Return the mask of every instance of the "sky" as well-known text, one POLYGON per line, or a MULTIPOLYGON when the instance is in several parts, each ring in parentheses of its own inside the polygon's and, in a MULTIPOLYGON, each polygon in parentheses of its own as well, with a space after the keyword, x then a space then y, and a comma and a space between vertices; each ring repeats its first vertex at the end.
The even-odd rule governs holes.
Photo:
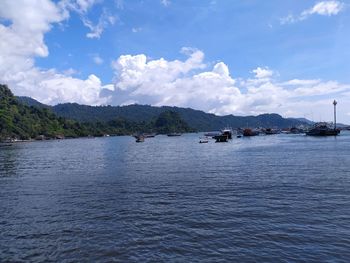
POLYGON ((118 0, 0 0, 0 83, 7 84, 16 95, 33 97, 41 102, 52 105, 69 102, 91 105, 114 105, 143 104, 158 106, 164 105, 194 108, 219 115, 256 115, 264 113, 278 113, 285 117, 303 117, 316 121, 333 121, 333 99, 337 100, 338 122, 350 123, 350 1, 272 0, 118 0))

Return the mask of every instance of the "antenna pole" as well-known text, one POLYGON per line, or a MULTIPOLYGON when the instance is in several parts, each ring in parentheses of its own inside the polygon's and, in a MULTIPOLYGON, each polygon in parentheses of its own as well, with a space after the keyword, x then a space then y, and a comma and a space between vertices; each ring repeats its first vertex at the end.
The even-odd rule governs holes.
POLYGON ((337 101, 335 100, 333 101, 334 109, 334 131, 336 128, 336 109, 337 101))

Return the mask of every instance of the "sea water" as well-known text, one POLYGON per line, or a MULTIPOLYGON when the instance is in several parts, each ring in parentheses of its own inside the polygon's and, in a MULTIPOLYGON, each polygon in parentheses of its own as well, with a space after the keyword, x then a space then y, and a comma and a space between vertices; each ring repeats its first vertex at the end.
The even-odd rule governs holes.
POLYGON ((179 137, 158 136, 154 138, 147 138, 144 143, 136 143, 134 138, 130 136, 21 143, 0 147, 0 262, 17 261, 48 262, 222 262, 348 262, 350 258, 350 132, 343 132, 337 137, 310 137, 303 135, 276 135, 234 139, 227 143, 198 143, 201 134, 185 134, 179 137))

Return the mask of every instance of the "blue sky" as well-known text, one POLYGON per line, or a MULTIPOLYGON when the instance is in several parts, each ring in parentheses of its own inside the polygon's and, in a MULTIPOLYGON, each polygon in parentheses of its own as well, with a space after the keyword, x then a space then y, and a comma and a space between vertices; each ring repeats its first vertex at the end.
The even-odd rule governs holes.
POLYGON ((3 61, 20 65, 13 68, 0 69, 0 80, 10 85, 16 94, 32 96, 46 103, 53 104, 68 101, 94 105, 103 104, 121 105, 133 103, 191 107, 218 114, 252 115, 266 112, 276 112, 286 116, 306 117, 323 120, 331 120, 331 100, 339 99, 340 120, 350 122, 350 110, 345 105, 350 102, 350 28, 349 1, 311 1, 209 0, 69 0, 55 1, 45 0, 31 1, 19 0, 16 5, 11 0, 5 0, 0 3, 0 16, 0 34, 9 41, 0 47, 3 61), (29 41, 24 31, 30 32, 34 39, 29 41), (23 18, 23 13, 32 15, 23 18))

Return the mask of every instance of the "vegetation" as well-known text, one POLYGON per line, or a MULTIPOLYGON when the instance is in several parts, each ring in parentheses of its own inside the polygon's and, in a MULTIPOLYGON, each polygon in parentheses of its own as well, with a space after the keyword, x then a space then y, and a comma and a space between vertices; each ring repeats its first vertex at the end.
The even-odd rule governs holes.
MULTIPOLYGON (((277 114, 263 114, 256 116, 236 116, 232 115, 220 116, 189 108, 169 107, 170 106, 156 107, 145 105, 111 106, 93 106, 81 105, 74 103, 67 103, 65 104, 60 104, 52 107, 52 111, 56 113, 59 116, 82 122, 95 122, 99 121, 106 122, 119 118, 139 123, 140 122, 150 122, 159 116, 161 113, 169 111, 175 112, 188 124, 193 128, 199 131, 210 131, 222 129, 224 127, 228 126, 234 128, 254 127, 275 128, 288 128, 302 124, 310 124, 310 121, 304 119, 284 118, 277 114)), ((37 105, 38 102, 29 98, 31 101, 26 98, 24 103, 31 105, 37 105)))
POLYGON ((11 91, 6 85, 0 85, 0 140, 9 139, 19 139, 23 140, 40 137, 41 138, 55 138, 93 136, 102 136, 106 134, 117 135, 125 135, 142 132, 168 133, 171 132, 189 132, 194 131, 181 118, 179 114, 175 112, 169 111, 162 112, 159 116, 153 118, 149 121, 134 121, 119 117, 112 118, 106 121, 101 121, 79 122, 75 120, 70 120, 63 117, 59 117, 53 112, 51 107, 40 103, 30 98, 15 98, 11 91))

